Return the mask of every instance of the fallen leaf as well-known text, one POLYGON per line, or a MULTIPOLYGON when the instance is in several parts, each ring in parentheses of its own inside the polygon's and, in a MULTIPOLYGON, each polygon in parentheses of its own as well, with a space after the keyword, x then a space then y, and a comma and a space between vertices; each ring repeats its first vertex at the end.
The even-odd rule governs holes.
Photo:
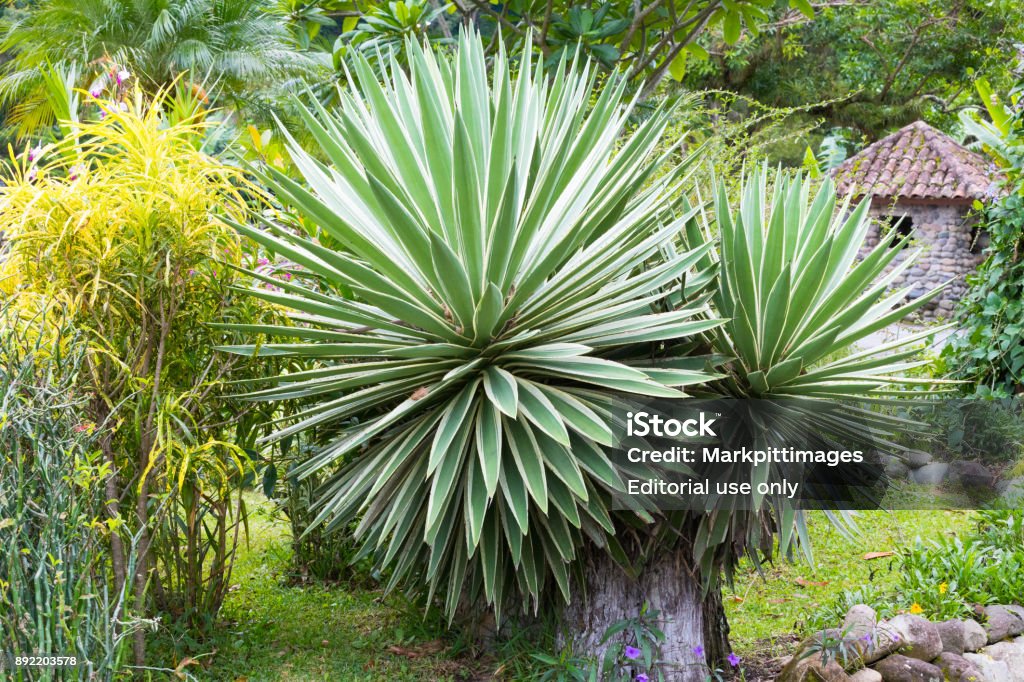
POLYGON ((738 595, 734 595, 729 598, 736 603, 742 603, 744 600, 744 598, 738 595))
POLYGON ((805 587, 813 586, 818 587, 823 587, 828 585, 828 581, 810 581, 802 577, 798 577, 795 581, 796 584, 805 587))
POLYGON ((774 598, 770 599, 767 599, 768 603, 775 604, 782 604, 788 602, 789 600, 785 598, 774 598))
POLYGON ((870 560, 887 557, 889 556, 893 556, 895 553, 891 551, 884 551, 880 552, 868 552, 863 556, 863 560, 870 560))

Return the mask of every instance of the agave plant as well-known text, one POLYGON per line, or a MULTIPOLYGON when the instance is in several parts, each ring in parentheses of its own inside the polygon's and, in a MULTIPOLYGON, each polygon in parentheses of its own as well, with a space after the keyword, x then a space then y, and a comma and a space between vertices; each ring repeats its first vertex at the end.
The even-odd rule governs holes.
MULTIPOLYGON (((730 358, 719 390, 731 396, 758 398, 794 396, 840 399, 881 395, 896 396, 911 383, 936 384, 932 379, 909 379, 904 372, 925 363, 912 361, 919 343, 939 330, 931 328, 873 348, 857 349, 857 343, 923 307, 941 291, 942 285, 911 301, 911 286, 893 287, 895 280, 913 265, 919 250, 903 254, 913 235, 900 238, 893 230, 881 235, 878 245, 867 251, 862 250, 871 221, 867 199, 852 207, 849 197, 838 207, 834 182, 825 178, 811 201, 812 182, 801 174, 777 174, 768 195, 768 173, 763 169, 752 172, 744 181, 738 210, 733 210, 723 187, 717 187, 714 212, 720 236, 719 253, 706 256, 705 268, 721 260, 720 283, 713 297, 713 307, 727 322, 708 334, 715 351, 730 358)), ((702 244, 709 229, 696 219, 687 224, 688 241, 702 244)))
POLYGON ((445 594, 449 617, 464 599, 536 604, 550 584, 569 596, 569 565, 585 542, 608 548, 615 544, 609 496, 622 488, 621 476, 600 446, 613 443, 606 397, 612 391, 667 397, 682 396, 681 387, 708 379, 700 372, 661 366, 652 359, 662 345, 715 327, 699 294, 711 277, 691 270, 710 246, 664 255, 694 211, 686 209, 680 192, 689 160, 656 177, 655 169, 678 150, 653 158, 670 112, 661 108, 623 138, 633 105, 624 102, 625 82, 614 78, 598 93, 589 63, 560 64, 553 74, 525 53, 514 76, 504 49, 494 61, 490 84, 479 36, 463 34, 453 57, 439 57, 409 42, 407 73, 393 62, 382 85, 365 59, 355 56, 353 88, 342 92, 338 111, 303 110, 303 117, 329 163, 322 163, 291 140, 289 150, 309 189, 271 169, 265 180, 276 196, 326 239, 299 234, 264 219, 264 230, 237 225, 243 233, 306 270, 304 281, 271 282, 283 291, 254 288, 251 294, 291 310, 294 327, 233 326, 247 332, 292 337, 295 342, 226 347, 234 353, 295 356, 316 360, 317 368, 278 377, 274 386, 252 391, 248 399, 317 401, 276 432, 276 440, 311 428, 327 436, 318 452, 296 466, 296 475, 330 474, 317 496, 318 522, 335 529, 358 519, 356 533, 381 566, 391 569, 390 588, 402 582, 445 594))

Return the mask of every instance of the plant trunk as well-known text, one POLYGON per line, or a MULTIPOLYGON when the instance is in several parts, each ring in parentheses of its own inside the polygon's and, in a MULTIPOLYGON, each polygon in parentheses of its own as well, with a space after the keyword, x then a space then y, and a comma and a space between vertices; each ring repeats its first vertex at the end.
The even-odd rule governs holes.
POLYGON ((664 632, 665 638, 660 654, 666 681, 672 682, 705 682, 709 662, 722 660, 729 652, 727 625, 719 589, 716 583, 705 597, 699 573, 692 567, 688 552, 681 548, 652 558, 642 569, 636 580, 630 578, 604 551, 592 551, 583 566, 584 587, 573 592, 573 602, 563 610, 563 626, 572 640, 575 653, 594 657, 600 661, 609 642, 601 643, 606 631, 617 622, 639 616, 645 604, 659 615, 653 624, 664 632))

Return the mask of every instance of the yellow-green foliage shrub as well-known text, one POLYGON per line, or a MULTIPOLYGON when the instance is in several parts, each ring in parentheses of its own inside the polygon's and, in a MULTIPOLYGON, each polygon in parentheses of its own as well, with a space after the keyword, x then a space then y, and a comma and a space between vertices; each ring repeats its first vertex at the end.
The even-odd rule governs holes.
MULTIPOLYGON (((232 292, 237 267, 249 266, 256 255, 246 253, 224 218, 243 220, 246 208, 260 196, 237 169, 221 164, 203 151, 204 125, 199 117, 168 116, 168 99, 135 96, 134 101, 103 103, 105 115, 97 121, 74 126, 60 143, 16 157, 0 196, 0 230, 8 241, 0 260, 0 294, 27 316, 44 306, 57 311, 84 336, 88 348, 78 380, 88 396, 81 421, 97 431, 99 447, 114 473, 107 481, 110 516, 119 529, 111 543, 114 585, 134 581, 136 615, 156 610, 186 619, 192 625, 209 624, 226 592, 242 503, 239 484, 250 470, 249 449, 265 416, 230 403, 224 383, 246 369, 248 360, 216 353, 213 348, 232 337, 209 323, 258 321, 269 313, 266 305, 232 292), (138 536, 140 559, 134 572, 126 567, 124 546, 130 536, 138 536)), ((144 640, 136 640, 136 660, 144 656, 144 640)))

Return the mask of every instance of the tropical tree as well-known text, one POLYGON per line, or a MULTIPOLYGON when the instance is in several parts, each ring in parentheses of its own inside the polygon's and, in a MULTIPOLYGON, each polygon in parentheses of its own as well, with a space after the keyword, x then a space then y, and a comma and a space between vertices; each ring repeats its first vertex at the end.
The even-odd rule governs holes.
POLYGON ((792 509, 661 514, 647 501, 622 495, 624 478, 643 477, 608 455, 617 438, 616 395, 678 399, 686 389, 729 395, 728 386, 762 387, 758 373, 785 377, 796 394, 822 385, 871 395, 894 383, 900 360, 870 354, 827 365, 822 359, 912 309, 884 295, 885 282, 870 285, 896 253, 885 245, 848 276, 867 227, 866 204, 846 219, 836 213, 831 185, 809 207, 807 182, 781 183, 772 203, 765 203, 761 176, 753 180, 737 215, 720 200, 716 213, 725 239, 720 256, 729 286, 713 297, 706 292, 718 267, 702 212, 685 198, 692 155, 658 176, 655 170, 679 150, 653 155, 670 116, 663 106, 625 135, 632 106, 622 102, 627 79, 614 77, 597 94, 591 63, 561 64, 551 72, 528 55, 514 76, 501 49, 489 83, 480 37, 463 33, 455 55, 441 58, 411 42, 406 72, 394 63, 382 85, 365 59, 353 60, 358 87, 343 91, 338 111, 302 110, 326 157, 322 163, 292 141, 288 149, 307 186, 271 168, 263 181, 309 227, 296 231, 260 215, 263 230, 236 223, 239 231, 306 270, 278 292, 255 288, 251 294, 289 310, 293 328, 234 326, 241 331, 292 337, 295 342, 224 346, 235 354, 313 359, 317 368, 278 376, 271 386, 256 385, 246 399, 317 401, 278 428, 271 441, 316 428, 322 445, 292 470, 297 477, 327 476, 316 495, 317 523, 334 530, 353 524, 364 553, 390 572, 389 584, 441 598, 449 617, 485 603, 502 613, 548 608, 560 595, 570 629, 585 651, 595 651, 611 623, 639 614, 649 599, 670 618, 663 658, 676 662, 679 679, 705 679, 696 652, 706 643, 714 656, 725 646, 716 575, 744 553, 771 552, 775 530, 785 551, 793 547, 801 519, 792 509), (797 345, 757 355, 774 333, 780 309, 797 345), (715 351, 728 354, 726 378, 705 369, 715 351), (752 346, 747 327, 724 326, 714 307, 755 326, 752 346), (796 287, 808 263, 816 286, 796 287))
POLYGON ((944 130, 955 126, 957 112, 980 101, 970 83, 980 77, 987 77, 996 89, 1008 88, 1013 82, 1019 46, 1024 37, 1024 7, 1012 0, 877 0, 869 2, 818 2, 814 21, 779 5, 760 26, 760 33, 747 32, 731 43, 722 31, 706 31, 697 42, 712 55, 708 60, 692 62, 684 83, 693 88, 723 88, 749 96, 769 106, 783 107, 820 103, 813 111, 822 115, 831 126, 850 129, 874 139, 894 128, 922 118, 944 130))
POLYGON ((251 101, 278 89, 289 80, 311 72, 318 62, 295 43, 285 20, 285 14, 270 0, 162 0, 155 2, 136 0, 43 0, 12 16, 0 47, 13 57, 5 63, 0 81, 0 103, 11 108, 13 118, 25 132, 54 123, 54 112, 49 105, 43 76, 49 67, 75 73, 78 88, 103 90, 130 78, 152 92, 169 84, 186 71, 205 95, 223 95, 229 101, 251 101))

